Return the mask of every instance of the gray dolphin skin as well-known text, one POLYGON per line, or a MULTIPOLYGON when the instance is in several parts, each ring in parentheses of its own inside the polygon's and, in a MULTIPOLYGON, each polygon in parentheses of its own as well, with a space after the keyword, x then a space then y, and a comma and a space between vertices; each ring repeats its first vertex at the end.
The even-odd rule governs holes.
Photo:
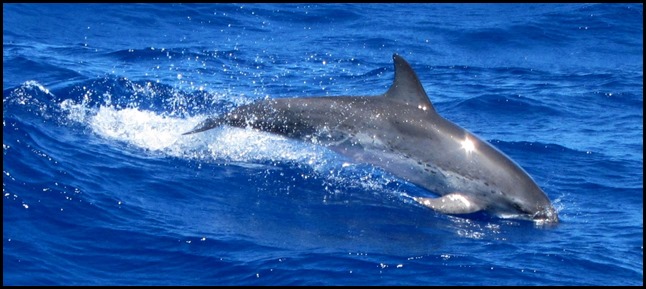
POLYGON ((431 103, 417 76, 410 66, 401 56, 394 54, 395 79, 391 87, 384 94, 375 96, 337 96, 269 99, 241 106, 223 115, 207 119, 185 134, 197 133, 223 125, 245 128, 252 128, 326 146, 336 152, 360 163, 368 163, 440 196, 436 198, 414 197, 417 202, 438 212, 449 214, 467 214, 482 211, 501 218, 523 219, 543 223, 558 223, 558 215, 545 193, 523 169, 503 153, 466 130, 439 115, 431 103))

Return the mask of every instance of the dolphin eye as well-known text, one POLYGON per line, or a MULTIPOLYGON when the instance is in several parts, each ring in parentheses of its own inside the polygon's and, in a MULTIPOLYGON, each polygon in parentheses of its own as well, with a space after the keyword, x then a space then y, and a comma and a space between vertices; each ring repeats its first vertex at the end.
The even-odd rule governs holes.
POLYGON ((517 210, 522 212, 523 210, 521 206, 517 203, 513 202, 515 203, 512 203, 512 206, 517 210))

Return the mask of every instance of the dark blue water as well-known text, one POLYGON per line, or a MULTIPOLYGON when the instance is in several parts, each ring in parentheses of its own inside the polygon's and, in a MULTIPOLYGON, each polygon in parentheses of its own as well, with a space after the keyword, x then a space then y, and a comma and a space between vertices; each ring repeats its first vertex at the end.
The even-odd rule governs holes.
POLYGON ((432 5, 331 5, 271 4, 135 5, 131 4, 41 5, 3 4, 3 285, 190 285, 346 285, 643 285, 643 4, 501 5, 436 4, 432 5), (408 196, 425 194, 421 189, 371 166, 352 163, 325 148, 255 131, 225 127, 190 136, 179 135, 207 117, 259 99, 321 95, 374 95, 384 93, 393 79, 392 54, 397 52, 410 62, 440 114, 491 142, 526 169, 554 202, 562 222, 551 228, 527 222, 479 216, 460 217, 441 215, 412 202, 408 196))

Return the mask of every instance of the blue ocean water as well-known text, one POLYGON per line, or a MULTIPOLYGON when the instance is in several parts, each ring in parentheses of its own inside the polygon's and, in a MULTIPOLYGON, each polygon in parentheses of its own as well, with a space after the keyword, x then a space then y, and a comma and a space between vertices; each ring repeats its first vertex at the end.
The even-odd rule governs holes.
POLYGON ((589 285, 643 285, 643 4, 365 4, 3 4, 3 285, 589 285), (439 113, 492 143, 528 171, 555 204, 562 222, 553 227, 542 227, 529 222, 476 216, 464 217, 441 215, 413 202, 405 196, 423 194, 423 190, 369 165, 352 163, 322 147, 250 130, 225 127, 189 136, 180 135, 205 118, 263 98, 381 94, 390 86, 393 76, 392 53, 399 53, 411 63, 439 113))

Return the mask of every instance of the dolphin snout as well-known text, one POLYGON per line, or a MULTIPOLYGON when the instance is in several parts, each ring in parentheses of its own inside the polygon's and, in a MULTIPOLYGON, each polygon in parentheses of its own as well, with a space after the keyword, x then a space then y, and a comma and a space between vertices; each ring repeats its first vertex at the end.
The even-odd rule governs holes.
POLYGON ((556 211, 553 207, 550 206, 550 207, 540 210, 534 214, 532 218, 535 222, 548 223, 558 223, 559 221, 558 215, 556 211))

